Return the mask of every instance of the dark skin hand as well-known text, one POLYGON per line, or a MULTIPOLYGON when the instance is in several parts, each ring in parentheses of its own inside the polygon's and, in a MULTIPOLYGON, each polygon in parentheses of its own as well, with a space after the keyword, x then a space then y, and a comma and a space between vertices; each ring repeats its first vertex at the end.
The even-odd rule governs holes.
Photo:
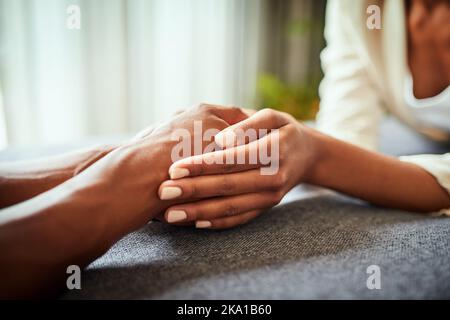
POLYGON ((0 273, 2 277, 0 283, 0 298, 34 298, 57 294, 60 289, 64 288, 67 265, 77 265, 82 268, 102 254, 113 244, 125 235, 142 226, 162 212, 175 201, 164 202, 159 199, 157 191, 160 184, 168 178, 168 169, 172 163, 171 156, 172 149, 178 142, 173 140, 172 133, 175 129, 185 129, 194 137, 193 126, 194 121, 202 121, 204 130, 211 128, 221 130, 248 117, 241 109, 205 105, 181 113, 168 122, 157 127, 153 130, 146 130, 132 140, 110 149, 85 153, 79 158, 85 160, 78 164, 72 159, 66 168, 61 168, 54 163, 47 173, 42 166, 36 170, 31 169, 19 179, 19 169, 6 166, 1 170, 0 187, 3 203, 8 204, 22 200, 29 199, 0 210, 0 273), (8 201, 9 190, 14 201, 8 201), (33 181, 33 186, 27 187, 29 181, 33 181), (26 192, 21 191, 21 183, 26 192), (81 171, 73 177, 70 176, 81 171))
MULTIPOLYGON (((384 206, 407 210, 429 212, 450 207, 450 196, 427 171, 418 166, 368 151, 322 134, 297 122, 288 115, 271 110, 263 110, 249 118, 240 110, 221 107, 203 106, 181 114, 155 130, 147 130, 130 142, 101 150, 92 150, 53 164, 47 169, 38 163, 24 172, 18 167, 3 167, 0 173, 0 207, 8 207, 0 211, 0 275, 0 298, 34 297, 56 293, 64 284, 67 266, 73 264, 83 267, 103 253, 115 242, 128 233, 142 226, 148 221, 164 213, 163 219, 175 224, 195 224, 202 228, 222 229, 240 225, 256 217, 261 211, 274 205, 296 184, 304 182, 329 188, 384 206), (224 129, 234 124, 233 128, 250 128, 280 129, 280 169, 275 176, 263 176, 259 174, 259 166, 210 166, 192 163, 189 158, 172 164, 170 152, 175 143, 169 138, 175 127, 192 130, 192 120, 202 120, 204 128, 224 129), (177 187, 183 191, 177 198, 163 199, 163 189, 177 187), (173 177, 177 169, 187 171, 189 175, 173 177), (174 210, 176 220, 169 219, 174 210), (180 220, 180 211, 186 216, 180 220)), ((435 1, 413 0, 408 7, 409 63, 414 81, 414 92, 417 98, 431 97, 445 89, 450 82, 449 1, 435 1)), ((223 153, 245 154, 257 143, 250 143, 246 146, 230 145, 223 153)), ((211 155, 201 155, 206 159, 211 155)))
POLYGON ((114 145, 103 145, 89 148, 62 155, 55 156, 43 159, 39 159, 24 161, 8 162, 0 164, 0 209, 14 205, 32 198, 57 186, 79 174, 84 170, 94 163, 99 160, 119 146, 114 145))

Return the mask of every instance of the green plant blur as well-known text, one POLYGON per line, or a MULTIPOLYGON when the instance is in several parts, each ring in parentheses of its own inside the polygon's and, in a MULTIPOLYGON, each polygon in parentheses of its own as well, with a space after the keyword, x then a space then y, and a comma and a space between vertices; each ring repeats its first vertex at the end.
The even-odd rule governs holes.
POLYGON ((277 76, 270 74, 261 74, 258 79, 258 91, 260 98, 261 104, 264 108, 268 107, 289 113, 299 120, 314 120, 319 107, 319 100, 317 91, 319 80, 314 84, 304 84, 296 86, 290 86, 282 82, 277 76))
MULTIPOLYGON (((299 120, 314 120, 319 109, 319 102, 318 89, 322 76, 318 57, 316 65, 311 66, 311 69, 306 77, 294 85, 285 83, 278 75, 271 73, 262 73, 258 76, 257 87, 258 98, 261 108, 268 107, 289 113, 299 120)), ((297 19, 287 23, 284 37, 307 37, 311 36, 318 37, 322 37, 323 31, 323 22, 319 19, 297 19)))

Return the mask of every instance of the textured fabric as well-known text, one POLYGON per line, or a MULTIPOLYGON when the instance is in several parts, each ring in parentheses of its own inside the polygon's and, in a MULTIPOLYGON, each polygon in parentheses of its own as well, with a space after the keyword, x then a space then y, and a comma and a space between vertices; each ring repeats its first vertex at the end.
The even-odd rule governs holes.
MULTIPOLYGON (((309 187, 297 187, 284 198, 283 204, 269 211, 249 224, 232 230, 218 231, 204 231, 172 227, 159 223, 153 223, 128 236, 118 243, 107 253, 88 267, 83 273, 81 291, 68 291, 61 297, 65 299, 94 298, 207 299, 255 299, 259 298, 278 299, 345 299, 450 298, 450 218, 432 216, 383 209, 370 206, 324 189, 309 187), (368 276, 367 267, 371 265, 379 265, 381 272, 381 290, 368 290, 366 284, 368 276)), ((381 123, 381 148, 382 152, 396 156, 418 153, 441 153, 448 150, 448 146, 431 143, 390 118, 381 123)))
MULTIPOLYGON (((450 218, 429 216, 372 207, 323 189, 299 186, 285 197, 283 204, 269 211, 249 224, 232 230, 211 231, 177 228, 158 223, 152 223, 122 239, 102 257, 93 262, 82 274, 82 291, 66 291, 60 298, 67 299, 95 298, 208 299, 222 298, 239 299, 271 298, 276 299, 315 298, 352 299, 405 298, 450 298, 450 218), (370 290, 366 288, 367 267, 375 264, 381 268, 381 290, 370 290)), ((381 151, 396 156, 418 153, 443 153, 449 147, 431 143, 388 118, 381 126, 381 151)), ((58 153, 77 146, 40 150, 32 148, 26 150, 18 149, 0 152, 0 161, 21 159, 58 153)), ((123 139, 106 139, 111 142, 123 139)))
POLYGON ((153 223, 123 239, 105 255, 87 268, 82 277, 82 291, 67 291, 62 298, 83 298, 220 299, 301 299, 443 298, 450 298, 450 219, 430 217, 418 214, 378 209, 332 194, 297 201, 291 201, 273 209, 248 225, 225 231, 200 231, 169 226, 161 223, 153 223), (369 290, 365 284, 369 275, 365 272, 370 265, 379 265, 381 272, 381 290, 369 290))

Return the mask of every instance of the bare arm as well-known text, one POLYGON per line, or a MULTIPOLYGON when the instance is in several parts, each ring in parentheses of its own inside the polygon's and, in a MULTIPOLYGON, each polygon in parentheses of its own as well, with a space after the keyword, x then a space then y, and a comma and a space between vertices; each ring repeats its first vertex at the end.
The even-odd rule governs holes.
POLYGON ((363 149, 348 143, 314 132, 314 138, 317 149, 317 159, 312 168, 308 181, 313 184, 330 188, 365 200, 381 206, 421 212, 431 212, 450 207, 450 194, 440 186, 435 177, 419 166, 410 163, 399 161, 398 159, 363 149))
POLYGON ((40 159, 25 161, 0 163, 0 208, 7 207, 24 201, 53 188, 71 178, 85 169, 89 166, 103 157, 116 148, 116 146, 109 145, 107 146, 100 146, 78 151, 63 155, 40 159))
POLYGON ((262 164, 207 164, 208 154, 181 160, 171 165, 170 172, 182 172, 176 169, 184 169, 185 175, 164 182, 158 190, 162 196, 166 187, 177 187, 182 190, 175 200, 195 198, 199 201, 170 206, 165 213, 165 220, 170 223, 175 223, 196 221, 197 227, 204 228, 227 228, 247 222, 258 215, 260 211, 277 204, 292 187, 303 182, 330 188, 381 206, 420 212, 430 212, 450 208, 450 195, 438 182, 436 178, 419 166, 361 148, 323 134, 299 123, 288 114, 266 109, 231 127, 216 136, 216 142, 226 147, 224 151, 217 151, 215 158, 226 159, 232 154, 245 155, 245 159, 249 159, 251 154, 259 153, 260 146, 267 146, 271 151, 273 143, 279 144, 279 152, 271 154, 272 165, 278 157, 278 169, 274 175, 261 175, 262 164), (224 142, 225 133, 231 131, 235 132, 239 129, 244 132, 250 129, 278 129, 279 136, 276 140, 272 132, 246 144, 236 146, 236 140, 231 144, 224 142), (182 210, 185 214, 179 215, 182 210))
MULTIPOLYGON (((55 188, 29 200, 2 210, 0 217, 0 270, 2 277, 0 284, 0 297, 37 297, 41 294, 48 295, 56 294, 64 283, 66 268, 70 265, 77 265, 82 268, 91 261, 103 253, 115 242, 125 235, 152 218, 159 211, 157 198, 152 194, 159 175, 151 170, 144 174, 139 174, 134 167, 137 162, 137 148, 123 147, 112 152, 93 165, 89 169, 55 188)), ((146 161, 153 164, 157 161, 154 154, 146 157, 146 161)), ((159 148, 156 144, 148 147, 159 148)))
POLYGON ((28 200, 4 209, 0 211, 0 298, 33 297, 56 294, 63 287, 67 276, 66 270, 69 265, 85 266, 107 250, 112 244, 128 233, 144 225, 173 202, 164 203, 158 199, 157 191, 159 184, 168 178, 168 169, 172 162, 171 155, 172 148, 179 142, 173 141, 172 134, 174 128, 184 128, 194 136, 194 122, 201 121, 205 129, 213 128, 221 130, 230 124, 241 120, 247 116, 238 109, 219 107, 203 106, 183 113, 166 124, 159 126, 155 132, 145 131, 134 140, 115 149, 92 164, 84 171, 54 188, 28 200))

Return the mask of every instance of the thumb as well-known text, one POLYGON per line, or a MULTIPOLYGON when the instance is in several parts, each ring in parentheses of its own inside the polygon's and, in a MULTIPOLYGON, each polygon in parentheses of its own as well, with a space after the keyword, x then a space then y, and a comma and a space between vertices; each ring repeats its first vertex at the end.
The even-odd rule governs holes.
POLYGON ((209 105, 206 106, 212 107, 210 110, 213 114, 226 122, 230 125, 232 125, 244 120, 248 118, 248 111, 244 111, 244 110, 238 107, 229 106, 209 105))
POLYGON ((246 119, 231 126, 224 129, 215 136, 215 142, 223 148, 233 147, 239 145, 247 144, 260 138, 269 133, 271 129, 277 129, 289 123, 289 118, 282 113, 272 109, 264 109, 255 113, 246 119))

